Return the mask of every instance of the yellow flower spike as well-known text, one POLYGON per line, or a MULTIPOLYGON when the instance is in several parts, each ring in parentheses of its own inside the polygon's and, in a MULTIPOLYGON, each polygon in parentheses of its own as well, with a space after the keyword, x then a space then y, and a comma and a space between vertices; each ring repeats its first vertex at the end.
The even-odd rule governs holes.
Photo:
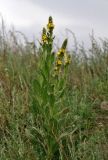
POLYGON ((47 28, 49 31, 53 31, 54 27, 53 20, 51 16, 50 16, 48 21, 47 28))
POLYGON ((67 44, 67 40, 66 38, 63 42, 61 49, 58 51, 57 56, 59 57, 63 57, 65 55, 66 51, 67 44))
POLYGON ((48 38, 46 34, 46 30, 47 29, 43 28, 42 35, 42 41, 43 43, 47 43, 48 42, 48 38))
POLYGON ((45 42, 47 41, 47 37, 44 33, 42 36, 42 41, 45 42))

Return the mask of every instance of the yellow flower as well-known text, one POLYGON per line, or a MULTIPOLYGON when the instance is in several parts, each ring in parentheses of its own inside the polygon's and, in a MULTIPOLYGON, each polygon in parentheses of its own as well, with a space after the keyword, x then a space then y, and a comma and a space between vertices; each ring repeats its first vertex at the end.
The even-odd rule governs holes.
POLYGON ((67 59, 65 62, 65 64, 70 64, 70 60, 67 59))
POLYGON ((64 61, 65 65, 70 64, 71 63, 71 59, 70 55, 66 55, 65 53, 64 61))
POLYGON ((58 66, 61 66, 62 65, 62 61, 58 59, 56 62, 57 67, 58 66))
POLYGON ((61 48, 58 52, 57 55, 60 56, 64 56, 65 52, 65 49, 61 48))
POLYGON ((46 34, 43 34, 42 37, 42 41, 43 43, 47 43, 48 42, 48 38, 47 38, 46 34))
POLYGON ((61 72, 61 67, 59 66, 55 66, 54 71, 54 77, 58 76, 61 72))
POLYGON ((57 67, 55 67, 54 70, 57 71, 60 69, 57 67))
POLYGON ((54 29, 54 24, 51 22, 50 21, 47 25, 47 29, 52 30, 54 29))

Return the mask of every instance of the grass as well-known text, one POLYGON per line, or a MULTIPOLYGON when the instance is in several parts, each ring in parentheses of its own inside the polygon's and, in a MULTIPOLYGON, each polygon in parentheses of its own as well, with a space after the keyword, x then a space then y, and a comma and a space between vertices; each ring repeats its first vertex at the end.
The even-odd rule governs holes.
MULTIPOLYGON (((65 65, 65 61, 64 56, 59 57, 59 54, 52 53, 53 43, 54 39, 53 34, 54 25, 49 25, 45 32, 42 33, 47 35, 42 40, 39 48, 36 48, 33 44, 28 44, 26 40, 26 45, 22 44, 16 36, 14 31, 7 34, 4 25, 0 34, 0 89, 0 160, 107 160, 108 156, 108 111, 101 110, 100 106, 103 101, 108 101, 108 40, 101 40, 101 44, 98 43, 92 35, 91 40, 91 47, 86 51, 81 45, 76 49, 69 52, 72 59, 70 64, 65 65), (60 62, 58 65, 58 59, 60 62)), ((60 48, 66 50, 67 40, 65 40, 60 48)))

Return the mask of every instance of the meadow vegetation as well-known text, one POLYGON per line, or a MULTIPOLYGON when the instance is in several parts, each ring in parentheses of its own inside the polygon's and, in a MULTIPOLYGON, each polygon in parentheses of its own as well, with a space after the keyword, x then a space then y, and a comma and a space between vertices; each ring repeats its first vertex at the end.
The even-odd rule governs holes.
POLYGON ((108 160, 108 107, 106 103, 106 108, 102 109, 101 106, 102 103, 108 102, 108 39, 97 41, 92 34, 91 38, 91 46, 88 50, 82 46, 75 43, 75 47, 68 51, 67 46, 68 40, 65 39, 59 48, 54 51, 54 33, 55 26, 52 17, 49 17, 47 27, 43 28, 39 47, 36 46, 34 42, 29 43, 23 34, 19 32, 12 31, 6 32, 4 23, 2 23, 0 34, 0 160, 108 160), (22 36, 24 40, 24 44, 22 41, 22 36))

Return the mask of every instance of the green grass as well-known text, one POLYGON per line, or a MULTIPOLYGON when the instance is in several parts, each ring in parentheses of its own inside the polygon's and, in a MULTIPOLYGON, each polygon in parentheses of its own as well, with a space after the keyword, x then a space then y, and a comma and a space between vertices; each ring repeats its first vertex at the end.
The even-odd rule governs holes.
MULTIPOLYGON (((80 46, 77 51, 71 50, 72 59, 71 64, 66 68, 62 68, 62 74, 53 77, 54 69, 54 64, 56 60, 52 51, 52 46, 48 44, 47 46, 42 46, 39 48, 31 48, 22 44, 16 44, 17 38, 12 41, 12 45, 7 39, 2 37, 0 41, 4 41, 0 45, 0 160, 108 160, 108 112, 100 109, 101 102, 108 101, 108 44, 107 40, 103 40, 100 45, 96 41, 93 36, 91 42, 91 48, 85 53, 84 48, 80 46)), ((51 45, 53 43, 52 39, 51 45)))

